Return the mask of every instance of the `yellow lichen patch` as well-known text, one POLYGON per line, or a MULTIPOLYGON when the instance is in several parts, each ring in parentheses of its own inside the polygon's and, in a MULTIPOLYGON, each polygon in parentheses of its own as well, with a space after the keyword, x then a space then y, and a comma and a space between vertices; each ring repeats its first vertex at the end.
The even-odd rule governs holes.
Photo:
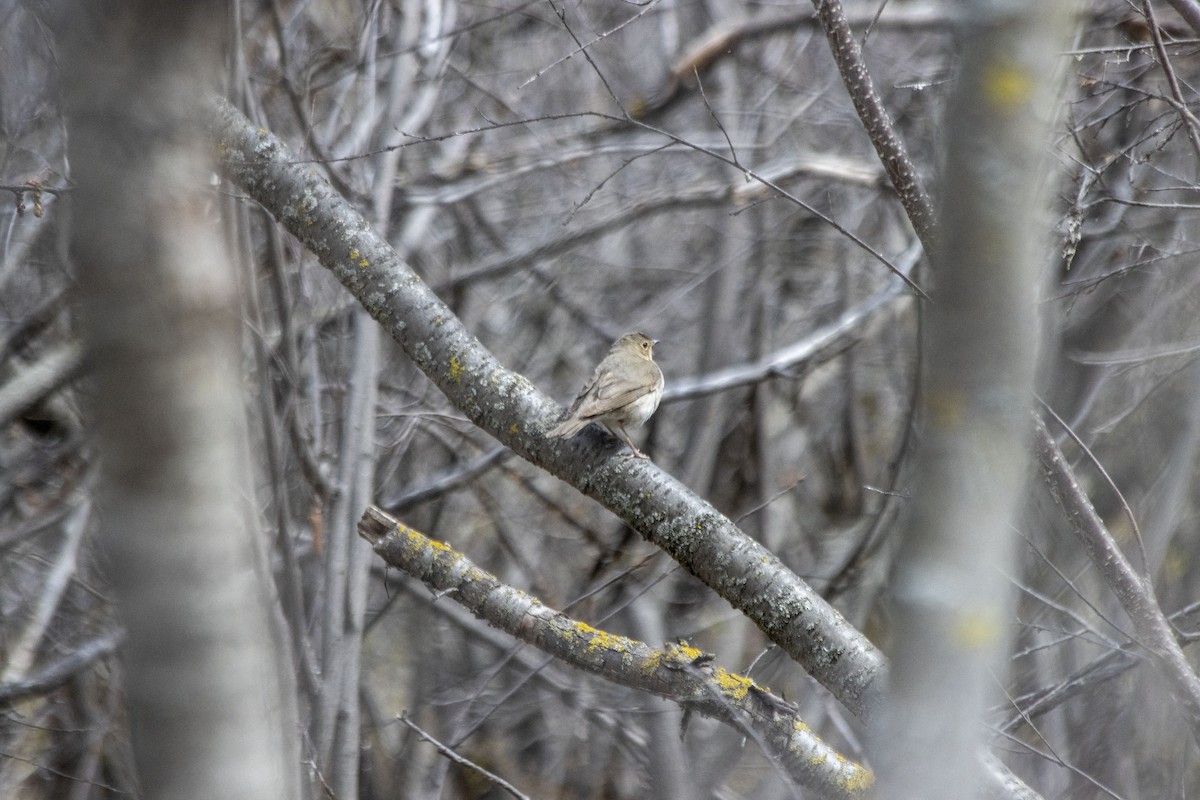
POLYGON ((429 547, 436 550, 451 552, 456 553, 453 548, 442 542, 431 539, 423 534, 419 531, 403 524, 398 524, 395 532, 405 537, 412 545, 420 547, 429 547))
POLYGON ((718 667, 714 672, 714 677, 723 690, 732 700, 742 700, 754 684, 753 680, 727 671, 718 667))
POLYGON ((350 251, 349 256, 352 261, 356 261, 359 268, 364 268, 368 266, 369 262, 367 258, 361 254, 359 250, 355 248, 350 251))
POLYGON ((456 356, 451 356, 449 363, 449 378, 455 383, 460 383, 464 370, 463 366, 456 356))
POLYGON ((866 795, 873 786, 875 782, 875 776, 872 771, 859 765, 855 765, 854 769, 848 777, 843 783, 844 788, 852 795, 866 795))
POLYGON ((510 435, 517 435, 519 432, 519 426, 515 422, 510 425, 509 431, 510 435))
POLYGON ((691 662, 701 658, 704 654, 702 650, 691 646, 684 642, 682 642, 673 648, 677 658, 691 662))
POLYGON ((1019 66, 1009 63, 993 63, 985 70, 983 84, 984 96, 991 105, 1002 111, 1011 111, 1028 101, 1033 91, 1034 83, 1030 74, 1019 66))
POLYGON ((589 637, 587 648, 590 653, 599 650, 614 651, 619 651, 627 649, 627 640, 623 637, 605 632, 582 623, 577 623, 577 629, 581 633, 586 633, 589 637))
POLYGON ((808 763, 815 769, 819 770, 825 767, 829 759, 837 761, 838 776, 837 780, 843 790, 849 795, 865 795, 875 782, 875 777, 872 771, 847 759, 838 753, 831 755, 814 755, 808 759, 808 763))

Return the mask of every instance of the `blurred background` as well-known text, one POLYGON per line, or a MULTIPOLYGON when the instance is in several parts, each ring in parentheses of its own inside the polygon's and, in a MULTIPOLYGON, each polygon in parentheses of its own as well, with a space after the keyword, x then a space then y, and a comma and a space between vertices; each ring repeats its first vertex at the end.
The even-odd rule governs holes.
MULTIPOLYGON (((458 0, 249 0, 229 4, 224 96, 329 176, 502 362, 566 405, 617 335, 639 329, 656 338, 668 396, 637 439, 647 454, 776 553, 878 643, 888 636, 885 589, 896 515, 905 500, 919 317, 916 298, 861 242, 921 282, 924 257, 834 66, 827 41, 808 6, 699 0, 469 3, 458 0), (698 379, 741 366, 755 375, 748 384, 679 396, 698 379), (806 341, 814 347, 779 369, 753 371, 761 360, 806 341)), ((807 723, 849 758, 863 758, 862 727, 742 616, 590 500, 502 448, 464 419, 391 342, 369 329, 351 296, 258 206, 214 176, 211 214, 240 273, 251 484, 243 487, 255 534, 266 541, 293 648, 307 789, 314 798, 335 784, 362 798, 494 798, 502 789, 440 756, 400 716, 537 798, 772 798, 795 791, 740 734, 668 704, 568 669, 492 630, 378 561, 353 533, 365 497, 514 585, 594 626, 654 643, 683 639, 800 705, 807 723), (356 431, 366 428, 372 459, 354 460, 356 431)), ((1195 109, 1200 35, 1167 3, 1156 3, 1157 30, 1133 3, 1085 2, 1076 40, 1060 61, 1069 86, 1053 141, 1055 216, 1031 235, 1045 242, 1047 340, 1041 398, 1073 432, 1051 424, 1098 509, 1189 643, 1200 635, 1197 515, 1200 151, 1195 109)), ((135 794, 117 650, 121 635, 92 538, 97 451, 89 431, 89 390, 74 310, 70 193, 55 3, 0 2, 0 465, 0 795, 16 798, 95 798, 135 794)), ((1200 793, 1200 758, 1120 610, 1047 495, 1031 458, 1009 673, 998 677, 993 748, 1044 797, 1180 798, 1200 793)), ((936 197, 943 104, 955 71, 954 2, 847 0, 845 9, 911 156, 936 197)))

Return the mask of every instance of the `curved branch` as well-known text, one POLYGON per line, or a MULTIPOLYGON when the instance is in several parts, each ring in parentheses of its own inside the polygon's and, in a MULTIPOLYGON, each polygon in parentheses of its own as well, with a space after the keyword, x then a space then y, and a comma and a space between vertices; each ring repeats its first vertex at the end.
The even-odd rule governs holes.
POLYGON ((387 563, 418 578, 440 595, 449 595, 478 618, 576 668, 602 676, 617 684, 666 698, 687 709, 722 721, 756 740, 793 780, 831 798, 862 797, 874 781, 872 772, 837 753, 805 726, 795 707, 747 678, 712 665, 708 655, 685 644, 667 644, 660 650, 643 642, 599 630, 553 609, 475 566, 467 557, 405 525, 375 507, 369 507, 357 529, 387 563))
MULTIPOLYGON (((691 399, 761 382, 773 377, 788 374, 825 353, 839 352, 853 344, 852 335, 872 317, 874 313, 902 294, 902 283, 894 280, 891 285, 859 304, 845 311, 837 319, 818 329, 801 340, 766 355, 752 363, 735 365, 676 383, 664 391, 663 402, 668 403, 691 399)), ((920 252, 919 247, 904 254, 900 268, 907 275, 920 252)))

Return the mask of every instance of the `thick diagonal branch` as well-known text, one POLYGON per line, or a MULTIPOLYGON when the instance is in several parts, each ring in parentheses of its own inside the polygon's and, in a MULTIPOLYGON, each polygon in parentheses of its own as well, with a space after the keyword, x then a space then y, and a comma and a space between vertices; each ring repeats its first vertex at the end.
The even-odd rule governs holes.
POLYGON ((524 377, 505 368, 372 228, 313 168, 299 163, 275 136, 250 124, 238 111, 223 103, 218 110, 219 150, 224 170, 232 180, 270 211, 352 293, 447 397, 474 423, 519 454, 597 500, 745 614, 855 714, 867 719, 877 704, 885 662, 878 649, 777 558, 677 480, 650 464, 622 458, 620 448, 597 446, 603 439, 595 432, 567 440, 548 440, 545 436, 562 411, 524 377))

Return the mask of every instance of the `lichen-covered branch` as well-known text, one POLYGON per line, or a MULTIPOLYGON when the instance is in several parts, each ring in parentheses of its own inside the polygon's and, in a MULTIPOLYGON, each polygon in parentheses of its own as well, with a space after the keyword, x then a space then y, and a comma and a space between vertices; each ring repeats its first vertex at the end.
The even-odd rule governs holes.
POLYGON ((466 556, 371 507, 359 522, 359 532, 387 563, 423 581, 429 588, 455 600, 480 619, 574 667, 601 676, 615 683, 672 700, 684 708, 725 722, 757 741, 794 781, 831 798, 863 797, 874 781, 870 770, 838 754, 804 725, 795 707, 749 679, 712 665, 707 654, 685 644, 667 644, 662 648, 595 628, 555 610, 475 566, 466 556))

